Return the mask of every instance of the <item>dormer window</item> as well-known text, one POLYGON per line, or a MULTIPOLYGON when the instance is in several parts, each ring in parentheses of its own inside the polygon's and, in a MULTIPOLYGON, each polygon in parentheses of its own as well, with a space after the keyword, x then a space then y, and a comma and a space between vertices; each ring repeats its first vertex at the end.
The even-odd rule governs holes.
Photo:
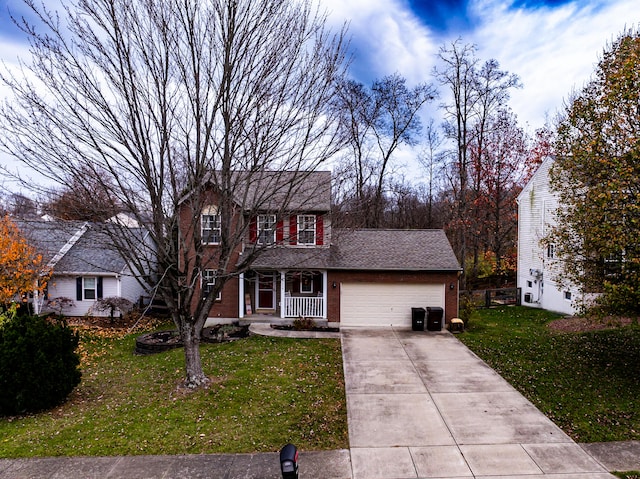
POLYGON ((264 245, 273 244, 276 240, 275 236, 276 230, 276 215, 258 215, 257 220, 257 224, 258 236, 257 240, 258 244, 264 245))
POLYGON ((300 245, 316 245, 316 215, 298 215, 297 220, 297 243, 300 245))

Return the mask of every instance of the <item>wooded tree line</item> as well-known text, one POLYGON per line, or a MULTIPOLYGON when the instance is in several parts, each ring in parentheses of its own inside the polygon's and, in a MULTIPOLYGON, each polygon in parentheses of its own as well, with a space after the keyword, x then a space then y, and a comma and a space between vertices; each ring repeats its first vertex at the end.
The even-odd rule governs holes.
POLYGON ((548 131, 543 129, 530 138, 508 105, 510 91, 521 86, 518 76, 502 70, 495 59, 481 61, 475 47, 458 40, 441 48, 433 75, 433 82, 408 87, 404 78, 397 74, 374 81, 370 88, 350 80, 340 83, 335 101, 346 146, 336 169, 336 222, 347 227, 388 228, 445 228, 463 269, 463 289, 468 279, 471 287, 482 276, 487 276, 487 258, 494 282, 503 283, 515 269, 516 227, 516 196, 543 156, 551 152, 548 131), (401 169, 397 153, 403 147, 413 147, 413 151, 419 151, 414 169, 401 169), (423 127, 420 112, 424 105, 437 102, 442 121, 431 120, 423 127))

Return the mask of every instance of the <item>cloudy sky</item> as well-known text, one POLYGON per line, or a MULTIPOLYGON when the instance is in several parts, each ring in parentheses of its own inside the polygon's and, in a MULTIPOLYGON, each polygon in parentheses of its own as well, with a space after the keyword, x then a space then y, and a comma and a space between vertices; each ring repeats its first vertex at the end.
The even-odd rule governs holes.
POLYGON ((431 75, 439 48, 458 39, 477 46, 480 60, 496 59, 504 70, 520 75, 524 88, 512 93, 511 105, 522 123, 532 130, 543 125, 547 116, 553 117, 573 88, 580 88, 590 76, 605 45, 625 29, 640 24, 640 7, 637 0, 545 0, 322 0, 331 13, 331 21, 337 23, 348 19, 354 54, 351 73, 363 82, 399 71, 411 82, 434 81, 431 75))
MULTIPOLYGON (((352 76, 366 85, 376 78, 397 72, 406 77, 409 83, 433 82, 432 73, 439 47, 459 39, 477 46, 480 60, 496 59, 503 69, 520 76, 524 87, 512 93, 511 105, 523 125, 531 131, 543 125, 547 117, 553 117, 573 88, 580 88, 590 76, 604 46, 626 28, 640 25, 640 10, 637 0, 501 0, 320 0, 329 13, 330 23, 337 27, 348 21, 353 55, 351 69, 352 76)), ((0 0, 0 59, 12 64, 18 54, 26 54, 24 39, 9 20, 8 9, 19 16, 22 11, 21 0, 0 0)), ((56 5, 59 0, 42 0, 48 5, 56 5)))

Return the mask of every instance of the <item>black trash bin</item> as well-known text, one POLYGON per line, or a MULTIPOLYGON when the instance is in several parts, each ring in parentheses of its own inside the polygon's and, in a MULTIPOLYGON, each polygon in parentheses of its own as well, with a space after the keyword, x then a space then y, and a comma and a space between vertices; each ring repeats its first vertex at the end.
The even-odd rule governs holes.
POLYGON ((412 331, 424 331, 425 327, 425 320, 426 310, 422 307, 411 307, 412 313, 412 331))
POLYGON ((427 331, 439 331, 442 329, 443 317, 443 308, 439 307, 426 307, 427 317, 427 331))

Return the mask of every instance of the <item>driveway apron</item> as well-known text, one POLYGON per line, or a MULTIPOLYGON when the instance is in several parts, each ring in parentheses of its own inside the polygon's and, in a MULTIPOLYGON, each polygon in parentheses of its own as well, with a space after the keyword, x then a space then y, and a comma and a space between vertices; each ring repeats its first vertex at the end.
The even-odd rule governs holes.
POLYGON ((601 479, 613 477, 595 460, 494 371, 451 334, 447 332, 423 332, 392 328, 341 328, 341 337, 344 362, 349 434, 353 479, 458 478, 494 478, 601 479))

